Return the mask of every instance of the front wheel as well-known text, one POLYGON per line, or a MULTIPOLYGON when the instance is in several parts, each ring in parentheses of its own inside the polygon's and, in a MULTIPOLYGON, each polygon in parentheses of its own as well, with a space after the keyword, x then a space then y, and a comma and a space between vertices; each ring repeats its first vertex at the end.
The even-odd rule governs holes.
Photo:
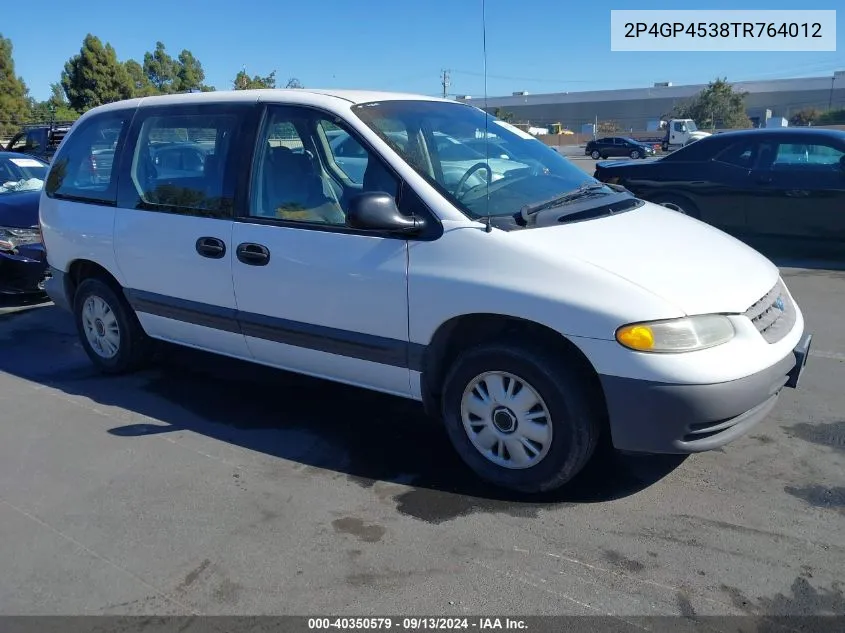
POLYGON ((481 478, 497 486, 524 493, 548 492, 562 486, 584 468, 595 450, 601 426, 601 417, 591 385, 585 380, 582 366, 532 345, 491 344, 471 349, 460 355, 449 372, 443 391, 443 416, 450 439, 464 462, 481 478))
POLYGON ((678 213, 699 219, 700 215, 698 210, 693 202, 681 196, 670 195, 672 196, 664 196, 654 199, 655 203, 665 207, 678 213))
POLYGON ((102 373, 113 374, 125 373, 139 368, 148 358, 152 345, 128 303, 117 294, 108 283, 98 278, 88 278, 81 282, 74 296, 74 314, 81 344, 92 362, 102 373))
POLYGON ((632 150, 630 154, 630 158, 635 160, 641 158, 642 154, 637 150, 632 150))

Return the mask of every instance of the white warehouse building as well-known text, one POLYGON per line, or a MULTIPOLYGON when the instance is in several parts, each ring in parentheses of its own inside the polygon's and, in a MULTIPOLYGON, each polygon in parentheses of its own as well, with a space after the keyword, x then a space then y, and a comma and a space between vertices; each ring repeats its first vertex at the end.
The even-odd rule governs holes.
MULTIPOLYGON (((514 121, 537 126, 546 126, 557 122, 574 131, 580 130, 582 125, 600 121, 614 121, 623 129, 637 131, 646 130, 650 124, 670 114, 675 106, 689 100, 705 88, 707 84, 679 85, 667 82, 655 84, 649 88, 534 94, 517 91, 510 96, 487 98, 486 110, 512 113, 514 121)), ((789 118, 802 109, 813 108, 823 112, 829 109, 845 108, 845 71, 838 71, 829 76, 737 82, 730 82, 735 91, 746 92, 747 115, 757 124, 762 124, 769 116, 789 118)), ((462 95, 456 99, 484 107, 483 99, 462 95)))

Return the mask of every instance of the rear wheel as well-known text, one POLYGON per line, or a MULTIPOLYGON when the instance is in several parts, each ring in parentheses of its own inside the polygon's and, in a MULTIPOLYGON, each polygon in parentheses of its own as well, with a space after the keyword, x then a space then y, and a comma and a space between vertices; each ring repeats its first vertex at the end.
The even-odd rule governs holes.
POLYGON ((595 150, 594 149, 591 153, 591 158, 595 160, 598 160, 601 156, 599 152, 595 150))
POLYGON ((77 328, 82 346, 95 366, 104 373, 115 374, 130 372, 142 366, 148 360, 152 347, 152 342, 143 330, 136 316, 126 300, 115 291, 105 280, 98 278, 88 278, 80 283, 74 296, 74 312, 77 328))
POLYGON ((599 435, 601 416, 591 386, 584 378, 583 367, 533 345, 490 344, 471 349, 461 354, 452 367, 445 381, 442 406, 447 431, 456 450, 468 466, 481 478, 497 486, 524 493, 547 492, 560 487, 582 470, 594 452, 599 435))

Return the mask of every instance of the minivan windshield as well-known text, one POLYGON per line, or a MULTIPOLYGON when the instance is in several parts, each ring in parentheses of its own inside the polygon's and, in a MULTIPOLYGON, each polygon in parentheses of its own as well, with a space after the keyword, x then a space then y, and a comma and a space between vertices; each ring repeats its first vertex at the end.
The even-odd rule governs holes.
POLYGON ((415 170, 440 190, 454 205, 475 220, 489 216, 507 216, 565 198, 571 193, 589 190, 590 197, 600 197, 616 193, 614 189, 602 185, 553 149, 527 133, 476 108, 465 104, 422 100, 391 100, 357 105, 352 109, 360 119, 383 139, 415 170))

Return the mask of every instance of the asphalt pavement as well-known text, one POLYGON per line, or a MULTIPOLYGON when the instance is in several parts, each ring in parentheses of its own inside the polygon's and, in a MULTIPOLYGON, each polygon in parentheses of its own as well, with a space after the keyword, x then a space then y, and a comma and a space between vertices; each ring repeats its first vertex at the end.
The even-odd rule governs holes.
POLYGON ((0 614, 473 614, 680 615, 679 628, 697 628, 700 615, 780 615, 845 614, 842 575, 845 564, 845 334, 845 272, 807 262, 790 262, 782 271, 816 339, 800 389, 785 391, 772 415, 749 434, 721 450, 685 458, 604 455, 556 496, 528 503, 478 483, 456 457, 444 432, 411 402, 187 350, 166 348, 154 367, 129 377, 103 377, 93 370, 78 343, 71 317, 49 304, 0 308, 0 614))

